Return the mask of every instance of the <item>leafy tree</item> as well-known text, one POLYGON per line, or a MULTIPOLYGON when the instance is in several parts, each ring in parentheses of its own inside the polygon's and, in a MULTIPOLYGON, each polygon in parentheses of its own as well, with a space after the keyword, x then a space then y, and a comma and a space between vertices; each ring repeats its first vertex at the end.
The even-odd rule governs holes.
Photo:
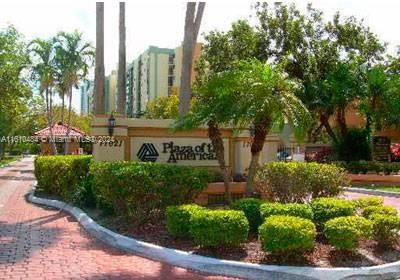
MULTIPOLYGON (((73 87, 77 88, 80 81, 85 79, 88 74, 90 66, 93 64, 94 52, 93 48, 91 44, 83 41, 82 33, 76 31, 71 33, 60 32, 55 39, 55 49, 56 53, 55 60, 60 74, 61 82, 61 88, 67 90, 69 100, 68 111, 68 120, 67 122, 69 128, 71 121, 72 101, 72 91, 73 87)), ((68 141, 66 141, 64 148, 64 153, 66 154, 68 150, 68 141)), ((68 128, 66 137, 68 137, 71 129, 68 128)))
POLYGON ((152 119, 174 119, 178 118, 179 114, 179 99, 178 95, 172 95, 164 97, 159 97, 147 103, 145 115, 145 118, 152 119))
POLYGON ((246 193, 252 195, 254 188, 254 178, 256 170, 260 160, 260 156, 267 136, 273 125, 282 129, 285 123, 290 124, 299 140, 303 138, 309 126, 311 119, 308 111, 304 105, 295 95, 299 85, 293 80, 289 79, 286 73, 278 66, 271 66, 256 60, 239 64, 240 77, 238 90, 240 94, 234 98, 235 106, 235 111, 232 116, 233 123, 241 127, 253 126, 254 130, 254 137, 251 146, 251 160, 248 173, 246 193))
POLYGON ((195 94, 191 109, 185 116, 179 118, 175 124, 175 129, 192 129, 204 125, 208 126, 208 135, 215 151, 221 172, 224 180, 225 194, 225 199, 228 204, 231 200, 230 187, 230 175, 225 160, 225 156, 224 145, 222 136, 221 127, 230 123, 233 114, 235 109, 234 106, 235 101, 231 94, 235 94, 238 87, 238 73, 226 71, 218 73, 208 73, 202 76, 201 82, 197 80, 194 90, 195 94))
POLYGON ((281 62, 286 61, 286 70, 290 76, 301 79, 305 90, 299 95, 316 119, 315 128, 312 134, 318 135, 324 127, 333 141, 337 141, 337 137, 329 121, 334 116, 342 138, 347 130, 345 114, 347 106, 357 99, 361 98, 360 94, 359 75, 360 68, 367 67, 381 60, 386 47, 370 29, 354 17, 342 18, 338 12, 331 21, 324 22, 322 12, 314 9, 310 4, 305 13, 300 12, 294 5, 274 4, 273 6, 263 1, 256 6, 256 12, 259 22, 257 26, 260 33, 262 49, 261 58, 281 62))
POLYGON ((55 60, 54 44, 53 40, 34 39, 29 45, 29 51, 31 55, 32 65, 32 71, 33 77, 39 84, 39 92, 45 95, 46 107, 46 111, 47 123, 50 129, 50 145, 52 154, 57 154, 57 150, 54 141, 52 128, 54 123, 53 114, 53 88, 55 84, 55 75, 56 71, 55 60))

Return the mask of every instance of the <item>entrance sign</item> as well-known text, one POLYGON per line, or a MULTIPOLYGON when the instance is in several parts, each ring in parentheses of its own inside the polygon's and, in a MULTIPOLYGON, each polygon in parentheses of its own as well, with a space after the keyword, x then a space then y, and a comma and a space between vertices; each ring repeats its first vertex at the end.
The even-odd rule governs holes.
MULTIPOLYGON (((172 137, 168 138, 154 137, 133 137, 131 140, 131 158, 134 160, 157 162, 186 165, 199 166, 218 166, 218 163, 214 149, 209 139, 205 138, 177 138, 172 137)), ((224 139, 225 161, 229 162, 229 149, 228 140, 224 139)))

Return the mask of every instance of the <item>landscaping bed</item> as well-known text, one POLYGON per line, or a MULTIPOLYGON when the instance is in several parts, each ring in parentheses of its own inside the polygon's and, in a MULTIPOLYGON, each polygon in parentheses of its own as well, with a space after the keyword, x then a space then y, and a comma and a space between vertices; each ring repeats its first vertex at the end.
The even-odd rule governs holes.
POLYGON ((268 163, 258 169, 255 183, 262 199, 250 198, 239 199, 229 204, 205 207, 193 204, 193 200, 213 179, 212 174, 205 170, 179 166, 136 162, 95 162, 89 157, 40 157, 35 160, 35 174, 38 180, 38 195, 65 201, 82 208, 98 223, 120 234, 151 243, 200 255, 252 263, 320 267, 354 267, 379 265, 396 261, 400 258, 399 236, 400 220, 396 209, 384 205, 381 197, 370 197, 350 201, 337 198, 346 184, 345 171, 333 165, 300 163, 268 163))
MULTIPOLYGON (((255 234, 250 234, 247 242, 236 248, 219 248, 215 249, 207 248, 203 248, 194 244, 192 240, 188 238, 184 239, 177 239, 168 234, 165 221, 154 222, 139 228, 135 227, 130 227, 121 222, 117 222, 111 217, 106 218, 102 217, 100 221, 102 225, 118 233, 140 240, 165 247, 191 252, 195 254, 223 259, 264 264, 305 266, 322 267, 354 267, 378 265, 398 261, 400 258, 400 246, 396 245, 393 249, 384 251, 380 248, 375 241, 367 240, 361 241, 358 249, 354 252, 342 252, 334 249, 334 247, 328 244, 326 239, 321 235, 317 236, 314 249, 307 252, 299 256, 294 256, 287 258, 266 252, 261 249, 261 242, 255 234)), ((95 221, 99 217, 97 212, 89 211, 95 221)))

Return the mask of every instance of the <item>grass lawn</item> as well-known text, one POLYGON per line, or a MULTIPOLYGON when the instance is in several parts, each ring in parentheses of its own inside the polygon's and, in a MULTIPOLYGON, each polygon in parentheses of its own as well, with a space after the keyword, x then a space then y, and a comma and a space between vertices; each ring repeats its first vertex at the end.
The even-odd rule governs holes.
POLYGON ((5 158, 1 159, 0 160, 0 167, 2 167, 7 164, 17 160, 21 158, 21 156, 6 156, 5 158))
POLYGON ((400 186, 381 185, 380 185, 369 185, 365 186, 354 186, 354 187, 370 189, 377 190, 393 192, 397 192, 400 193, 400 186))

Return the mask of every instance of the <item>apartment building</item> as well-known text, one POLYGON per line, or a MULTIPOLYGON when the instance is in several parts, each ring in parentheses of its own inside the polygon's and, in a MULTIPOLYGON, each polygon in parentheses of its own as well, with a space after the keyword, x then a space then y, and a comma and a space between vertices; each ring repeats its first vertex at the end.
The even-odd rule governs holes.
MULTIPOLYGON (((164 48, 160 48, 155 46, 151 46, 128 65, 127 70, 127 117, 141 117, 144 113, 148 102, 153 100, 158 97, 169 96, 173 87, 179 88, 182 64, 182 47, 178 47, 174 49, 164 48)), ((198 59, 201 53, 201 44, 196 44, 194 55, 194 60, 198 59)), ((194 64, 193 65, 192 81, 195 77, 194 64)))
POLYGON ((94 81, 85 81, 81 84, 80 89, 80 102, 81 100, 80 108, 80 112, 82 115, 86 115, 94 113, 93 112, 93 97, 94 85, 94 81))
POLYGON ((117 72, 116 70, 112 70, 110 75, 106 76, 105 79, 105 113, 107 114, 111 114, 111 113, 116 111, 117 103, 117 72))

